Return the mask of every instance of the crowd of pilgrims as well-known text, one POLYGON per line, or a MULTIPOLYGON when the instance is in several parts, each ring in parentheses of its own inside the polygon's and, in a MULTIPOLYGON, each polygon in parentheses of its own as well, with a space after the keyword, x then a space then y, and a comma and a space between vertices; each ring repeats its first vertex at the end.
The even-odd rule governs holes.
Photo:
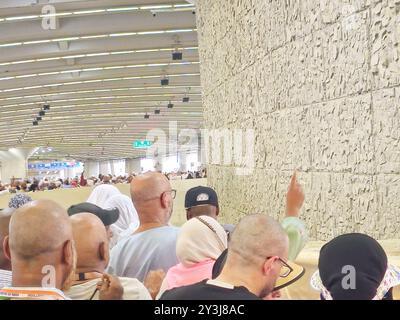
MULTIPOLYGON (((185 196, 186 222, 179 227, 170 224, 176 194, 167 175, 157 172, 148 172, 143 174, 129 176, 130 196, 122 194, 107 177, 93 183, 93 190, 86 202, 76 204, 66 209, 51 200, 32 200, 27 192, 18 192, 0 213, 0 241, 4 244, 0 254, 0 299, 113 300, 266 300, 283 299, 283 291, 306 275, 304 267, 294 262, 308 240, 308 232, 301 215, 305 194, 294 173, 288 182, 284 218, 279 222, 266 212, 256 213, 248 212, 235 224, 222 223, 217 192, 210 187, 200 186, 188 190, 185 196)), ((360 233, 342 234, 324 244, 320 251, 317 271, 307 281, 320 295, 323 300, 353 299, 366 300, 393 299, 393 288, 400 283, 400 269, 388 263, 386 252, 375 239, 360 233), (345 265, 354 267, 357 284, 352 290, 343 285, 343 278, 350 275, 342 272, 345 265)))
MULTIPOLYGON (((94 176, 85 177, 85 172, 83 171, 80 175, 70 178, 50 177, 37 178, 37 177, 21 179, 12 178, 10 183, 2 183, 0 180, 0 195, 11 193, 21 193, 52 190, 59 189, 84 187, 87 186, 91 187, 103 184, 118 184, 131 183, 132 179, 139 174, 135 172, 123 175, 101 174, 94 176)), ((167 178, 169 180, 180 180, 204 178, 207 178, 206 168, 194 171, 176 171, 163 173, 167 178)))

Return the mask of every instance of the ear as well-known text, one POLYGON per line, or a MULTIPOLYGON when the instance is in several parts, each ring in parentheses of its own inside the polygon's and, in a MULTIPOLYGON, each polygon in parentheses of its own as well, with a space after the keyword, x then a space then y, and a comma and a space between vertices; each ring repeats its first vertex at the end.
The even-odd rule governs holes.
POLYGON ((160 198, 161 207, 164 208, 168 208, 169 206, 169 202, 168 195, 166 192, 162 194, 160 198))
POLYGON ((277 258, 278 257, 274 256, 265 261, 262 267, 262 272, 266 275, 268 275, 270 273, 274 263, 277 259, 277 258))
POLYGON ((193 217, 192 216, 190 212, 190 209, 186 209, 186 219, 189 220, 193 217))
POLYGON ((112 226, 107 226, 106 228, 108 240, 110 240, 113 236, 114 235, 112 230, 111 227, 112 226))
POLYGON ((7 259, 11 261, 11 256, 9 242, 9 237, 8 235, 6 236, 5 237, 3 241, 3 249, 4 255, 7 259))
POLYGON ((110 255, 109 254, 109 246, 107 242, 102 242, 99 247, 99 256, 100 260, 104 261, 107 266, 108 264, 110 255))
POLYGON ((217 206, 216 211, 216 216, 220 215, 219 214, 219 206, 217 206))
POLYGON ((63 247, 62 258, 62 262, 68 266, 73 266, 73 244, 71 240, 67 240, 64 244, 63 247))

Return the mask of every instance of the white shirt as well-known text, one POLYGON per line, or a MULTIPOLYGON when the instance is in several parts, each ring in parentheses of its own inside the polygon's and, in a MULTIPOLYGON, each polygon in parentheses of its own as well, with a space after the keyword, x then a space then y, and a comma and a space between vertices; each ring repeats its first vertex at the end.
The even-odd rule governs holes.
POLYGON ((12 280, 12 272, 7 270, 1 270, 0 268, 0 289, 4 287, 7 287, 11 286, 12 280))
MULTIPOLYGON (((123 300, 152 300, 151 295, 143 284, 138 280, 133 278, 119 277, 121 284, 124 289, 123 300)), ((100 278, 98 279, 94 279, 77 285, 73 285, 65 294, 73 300, 89 300, 95 291, 100 278)), ((99 292, 97 291, 92 300, 99 300, 99 292)))

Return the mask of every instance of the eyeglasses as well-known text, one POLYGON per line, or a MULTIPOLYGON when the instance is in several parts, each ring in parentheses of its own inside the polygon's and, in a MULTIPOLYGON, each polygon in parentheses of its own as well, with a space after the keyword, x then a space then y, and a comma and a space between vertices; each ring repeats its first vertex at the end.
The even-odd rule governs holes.
MULTIPOLYGON (((282 264, 282 266, 280 272, 279 277, 284 278, 288 276, 289 276, 290 273, 293 272, 293 268, 289 265, 282 259, 279 256, 277 260, 282 264)), ((273 258, 271 257, 267 257, 267 259, 273 258)))
POLYGON ((173 199, 175 199, 176 195, 176 190, 174 189, 170 189, 172 190, 165 191, 160 194, 160 196, 146 199, 142 201, 148 201, 157 199, 161 198, 161 196, 165 193, 171 193, 172 200, 173 199))
POLYGON ((174 189, 169 190, 171 191, 167 191, 164 193, 170 192, 171 194, 171 196, 174 200, 176 196, 176 190, 174 189))

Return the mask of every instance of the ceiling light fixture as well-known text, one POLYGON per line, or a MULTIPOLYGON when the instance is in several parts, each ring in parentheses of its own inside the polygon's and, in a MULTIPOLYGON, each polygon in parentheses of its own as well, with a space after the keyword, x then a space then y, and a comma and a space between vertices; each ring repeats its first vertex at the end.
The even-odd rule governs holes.
POLYGON ((165 86, 169 85, 169 79, 167 77, 163 77, 165 78, 162 78, 160 82, 161 84, 161 86, 165 86))
POLYGON ((19 42, 7 43, 0 43, 0 47, 9 47, 41 43, 51 42, 72 41, 87 39, 101 38, 121 36, 144 35, 160 34, 169 33, 181 33, 196 32, 198 29, 194 29, 188 28, 190 29, 178 29, 164 30, 146 31, 126 33, 127 32, 109 34, 93 35, 73 37, 60 38, 50 39, 45 39, 30 41, 19 42))
POLYGON ((182 65, 199 64, 198 60, 191 62, 184 62, 164 63, 160 63, 129 65, 112 66, 108 67, 85 68, 81 69, 65 70, 49 72, 41 73, 29 74, 13 76, 4 77, 0 78, 0 81, 4 81, 22 78, 35 77, 52 75, 73 73, 84 72, 102 71, 106 70, 119 69, 149 67, 155 67, 175 65, 182 65))
MULTIPOLYGON (((0 90, 0 92, 8 92, 26 90, 42 88, 51 87, 71 85, 86 83, 98 82, 115 81, 125 80, 144 79, 158 78, 162 75, 152 75, 150 76, 141 76, 125 77, 109 78, 94 80, 89 80, 70 82, 65 82, 59 83, 49 84, 34 86, 22 87, 6 89, 0 90)), ((179 77, 196 76, 200 76, 200 73, 185 73, 181 74, 169 74, 165 76, 172 77, 179 77)))
POLYGON ((62 17, 76 15, 90 15, 102 13, 114 13, 134 11, 139 11, 164 10, 173 11, 192 10, 196 7, 192 4, 185 4, 177 3, 179 4, 163 5, 156 5, 134 6, 121 7, 107 8, 102 8, 89 10, 71 11, 59 12, 55 13, 35 15, 15 16, 6 17, 0 18, 0 22, 18 21, 29 20, 33 20, 42 18, 57 17, 62 17))

